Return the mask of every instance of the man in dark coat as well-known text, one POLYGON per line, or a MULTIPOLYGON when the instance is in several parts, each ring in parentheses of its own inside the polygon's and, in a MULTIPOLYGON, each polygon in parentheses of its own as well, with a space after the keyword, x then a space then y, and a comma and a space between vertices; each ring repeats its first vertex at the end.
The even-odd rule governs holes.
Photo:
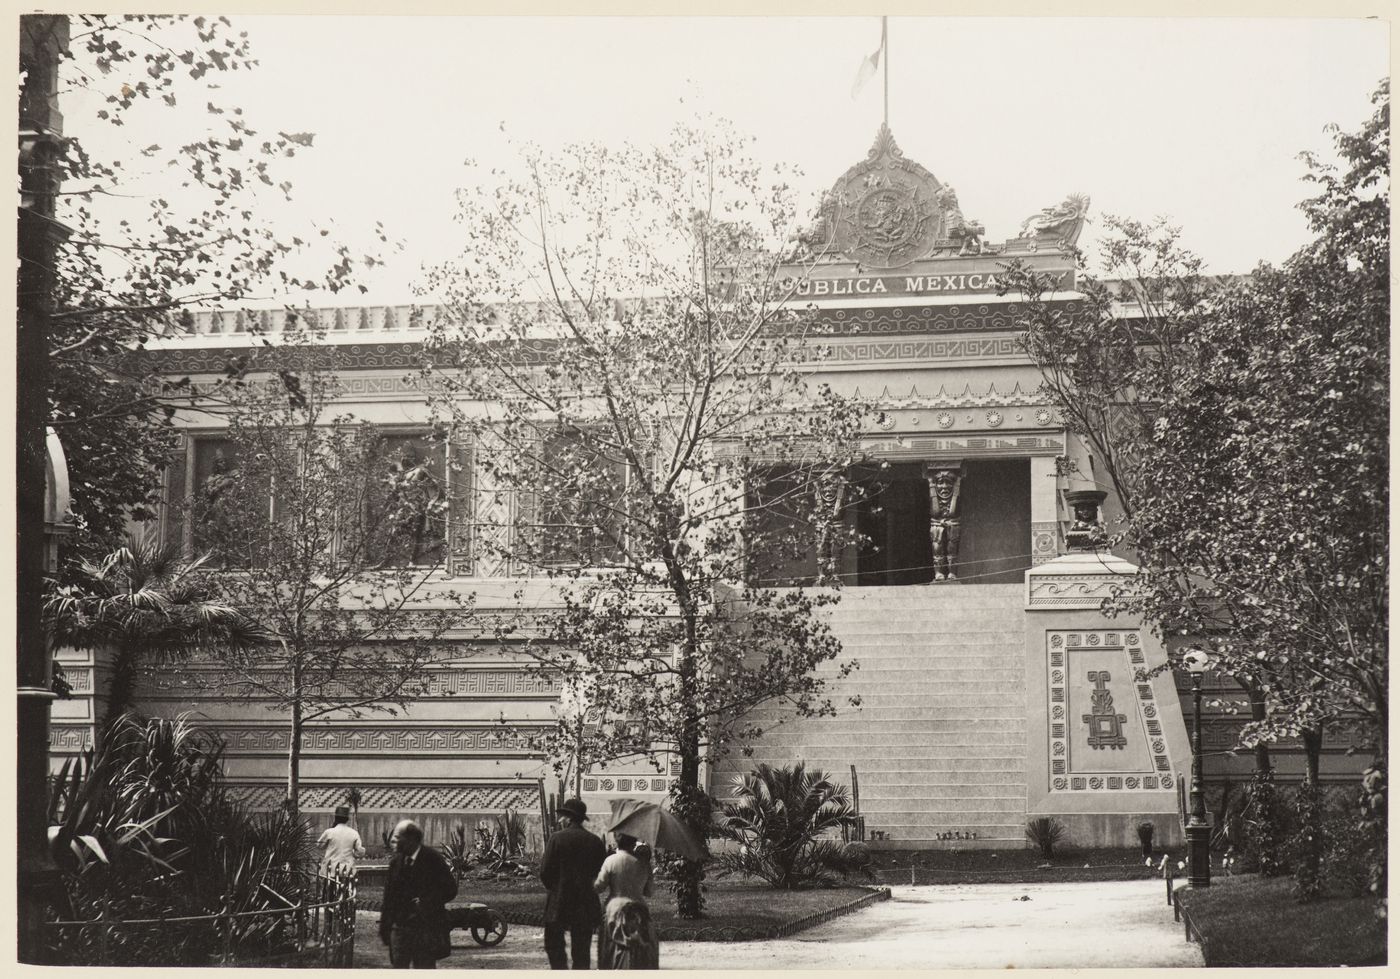
POLYGON ((593 886, 606 855, 606 849, 602 840, 582 827, 587 817, 586 805, 579 799, 569 799, 560 805, 557 815, 559 827, 550 837, 546 845, 540 869, 541 880, 549 892, 546 902, 544 938, 546 952, 552 969, 568 969, 564 944, 565 932, 570 935, 573 969, 589 969, 592 932, 602 924, 601 907, 593 886))
POLYGON ((421 827, 409 820, 404 820, 394 829, 395 854, 389 865, 379 925, 380 939, 390 947, 391 964, 396 968, 436 968, 436 961, 450 954, 450 942, 445 905, 457 895, 458 885, 444 858, 433 849, 424 845, 421 827))

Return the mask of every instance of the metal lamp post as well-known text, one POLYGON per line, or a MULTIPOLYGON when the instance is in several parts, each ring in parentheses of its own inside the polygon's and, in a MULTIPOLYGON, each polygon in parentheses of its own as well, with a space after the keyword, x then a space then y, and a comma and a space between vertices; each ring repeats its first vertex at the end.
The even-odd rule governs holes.
POLYGON ((1201 685, 1203 676, 1210 664, 1208 653, 1194 648, 1183 655, 1182 664, 1191 677, 1193 698, 1192 769, 1190 792, 1191 812, 1185 828, 1188 856, 1188 885, 1194 887, 1209 887, 1211 882, 1210 849, 1211 829, 1207 818, 1202 777, 1201 711, 1201 685))

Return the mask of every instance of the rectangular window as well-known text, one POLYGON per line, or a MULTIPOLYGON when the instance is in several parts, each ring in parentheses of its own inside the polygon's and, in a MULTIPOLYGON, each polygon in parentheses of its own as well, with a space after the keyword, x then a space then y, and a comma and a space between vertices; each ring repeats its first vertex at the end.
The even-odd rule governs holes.
POLYGON ((389 567, 438 566, 445 561, 448 512, 448 481, 446 471, 446 446, 422 434, 388 433, 379 436, 363 457, 368 471, 361 476, 365 481, 365 506, 364 547, 368 563, 389 567))
POLYGON ((578 565, 594 567, 617 565, 623 560, 622 544, 626 526, 624 509, 631 483, 629 467, 622 461, 609 458, 578 429, 564 429, 547 436, 541 447, 541 473, 536 490, 539 501, 536 544, 540 562, 545 565, 578 565))
MULTIPOLYGON (((337 549, 343 557, 369 567, 435 567, 446 563, 449 509, 460 509, 459 521, 469 520, 470 492, 469 453, 464 446, 453 446, 462 471, 447 474, 447 446, 418 431, 376 434, 371 442, 352 448, 355 468, 325 501, 338 512, 337 549)), ((283 518, 284 502, 270 485, 262 493, 252 491, 240 469, 239 448, 233 439, 218 435, 190 437, 186 451, 173 460, 167 486, 171 515, 166 520, 167 539, 180 540, 187 554, 211 556, 211 566, 250 566, 260 562, 259 546, 265 546, 265 535, 248 532, 257 528, 253 512, 270 521, 283 518)), ((463 523, 456 528, 463 568, 467 567, 469 528, 463 523)), ((295 470, 296 461, 284 461, 295 470)))
POLYGON ((192 556, 209 555, 213 566, 226 566, 232 563, 244 563, 246 556, 230 553, 229 540, 234 537, 227 516, 229 501, 237 492, 236 472, 238 465, 238 449, 233 440, 223 437, 198 437, 192 441, 192 480, 189 499, 192 556))

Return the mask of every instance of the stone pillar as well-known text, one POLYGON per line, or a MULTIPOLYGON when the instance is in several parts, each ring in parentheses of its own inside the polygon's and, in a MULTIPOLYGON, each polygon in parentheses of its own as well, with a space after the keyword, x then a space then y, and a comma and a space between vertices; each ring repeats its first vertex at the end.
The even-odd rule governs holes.
POLYGON ((935 570, 934 581, 952 579, 956 577, 960 536, 960 514, 959 497, 963 473, 961 460, 951 461, 925 462, 924 472, 930 491, 930 538, 932 550, 932 562, 935 570))
POLYGON ((1033 456, 1030 460, 1031 486, 1031 544, 1032 566, 1037 566, 1058 556, 1062 549, 1059 522, 1058 481, 1054 456, 1033 456))

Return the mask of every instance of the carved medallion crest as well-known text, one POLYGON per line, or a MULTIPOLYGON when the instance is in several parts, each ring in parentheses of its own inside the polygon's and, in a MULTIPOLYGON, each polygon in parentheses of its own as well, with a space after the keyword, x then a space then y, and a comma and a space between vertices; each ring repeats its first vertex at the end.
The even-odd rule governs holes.
POLYGON ((905 158, 887 127, 883 125, 865 161, 851 168, 835 185, 832 196, 836 205, 833 237, 836 248, 847 257, 871 269, 894 269, 928 255, 942 234, 942 214, 936 200, 941 184, 921 166, 905 158))

